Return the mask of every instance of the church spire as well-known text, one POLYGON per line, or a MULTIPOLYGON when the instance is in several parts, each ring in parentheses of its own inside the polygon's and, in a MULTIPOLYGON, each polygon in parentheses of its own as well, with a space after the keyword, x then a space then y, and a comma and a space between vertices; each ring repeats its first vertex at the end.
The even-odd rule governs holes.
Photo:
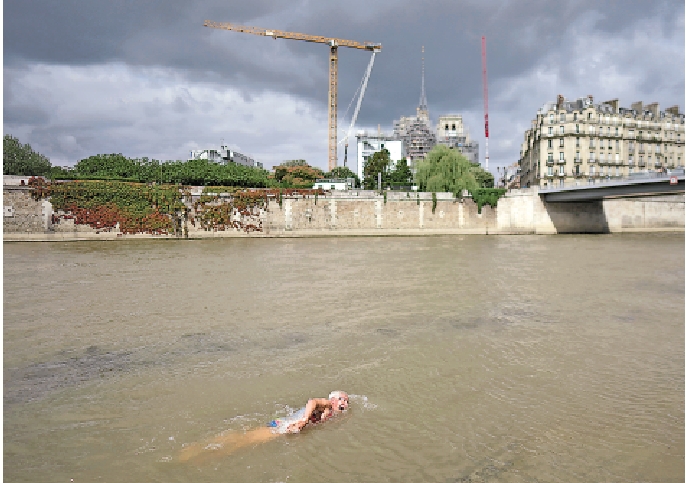
POLYGON ((425 79, 424 56, 424 46, 422 46, 422 74, 421 91, 419 105, 417 109, 417 117, 424 119, 428 124, 429 118, 428 109, 426 96, 425 89, 425 79))

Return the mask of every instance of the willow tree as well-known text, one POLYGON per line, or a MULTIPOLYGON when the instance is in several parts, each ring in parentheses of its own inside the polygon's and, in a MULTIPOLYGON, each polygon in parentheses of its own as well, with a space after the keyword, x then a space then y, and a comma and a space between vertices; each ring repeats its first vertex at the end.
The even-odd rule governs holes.
POLYGON ((427 154, 425 159, 417 162, 415 179, 421 191, 432 192, 450 192, 459 196, 464 189, 471 192, 482 187, 484 176, 480 167, 472 163, 458 151, 439 144, 427 154))

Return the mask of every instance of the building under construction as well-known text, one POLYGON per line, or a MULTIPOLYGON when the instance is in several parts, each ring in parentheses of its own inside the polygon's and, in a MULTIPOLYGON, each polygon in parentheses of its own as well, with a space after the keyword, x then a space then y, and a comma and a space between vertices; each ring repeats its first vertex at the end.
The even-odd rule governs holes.
POLYGON ((394 122, 392 136, 372 135, 365 132, 358 133, 358 175, 362 180, 364 162, 374 153, 390 145, 392 141, 401 141, 401 157, 408 160, 408 164, 414 172, 417 161, 424 159, 429 152, 438 144, 442 144, 459 151, 473 163, 479 164, 479 144, 469 136, 464 127, 461 115, 441 115, 435 128, 431 125, 425 89, 424 60, 422 55, 422 76, 420 100, 417 109, 416 116, 402 117, 394 122))

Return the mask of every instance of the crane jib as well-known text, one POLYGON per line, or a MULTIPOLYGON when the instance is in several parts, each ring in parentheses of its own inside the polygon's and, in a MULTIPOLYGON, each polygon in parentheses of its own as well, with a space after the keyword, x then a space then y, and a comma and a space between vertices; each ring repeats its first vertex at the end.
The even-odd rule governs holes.
POLYGON ((374 51, 380 51, 382 47, 381 44, 372 42, 358 42, 350 40, 311 35, 294 32, 283 31, 246 26, 228 23, 222 23, 205 20, 204 26, 212 28, 236 31, 275 38, 281 38, 328 44, 334 46, 339 46, 374 51))
POLYGON ((372 51, 373 55, 381 50, 381 44, 370 42, 357 42, 349 40, 309 35, 300 33, 258 28, 227 23, 220 23, 207 20, 203 23, 205 27, 234 31, 275 38, 281 38, 326 44, 330 45, 329 64, 329 141, 329 172, 337 166, 337 95, 338 47, 346 47, 372 51))

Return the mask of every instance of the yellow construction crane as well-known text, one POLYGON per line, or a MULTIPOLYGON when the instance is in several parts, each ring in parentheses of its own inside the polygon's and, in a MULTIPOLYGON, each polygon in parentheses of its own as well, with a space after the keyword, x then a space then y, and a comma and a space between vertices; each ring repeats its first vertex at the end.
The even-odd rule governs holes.
POLYGON ((205 21, 203 26, 207 27, 241 32, 268 37, 290 39, 318 43, 328 44, 330 48, 329 67, 329 104, 328 108, 329 124, 328 151, 328 167, 330 171, 337 166, 337 87, 338 83, 337 74, 338 55, 337 51, 339 46, 365 50, 376 52, 381 51, 381 45, 377 43, 366 42, 362 43, 349 40, 275 30, 264 29, 255 27, 209 21, 205 21))

